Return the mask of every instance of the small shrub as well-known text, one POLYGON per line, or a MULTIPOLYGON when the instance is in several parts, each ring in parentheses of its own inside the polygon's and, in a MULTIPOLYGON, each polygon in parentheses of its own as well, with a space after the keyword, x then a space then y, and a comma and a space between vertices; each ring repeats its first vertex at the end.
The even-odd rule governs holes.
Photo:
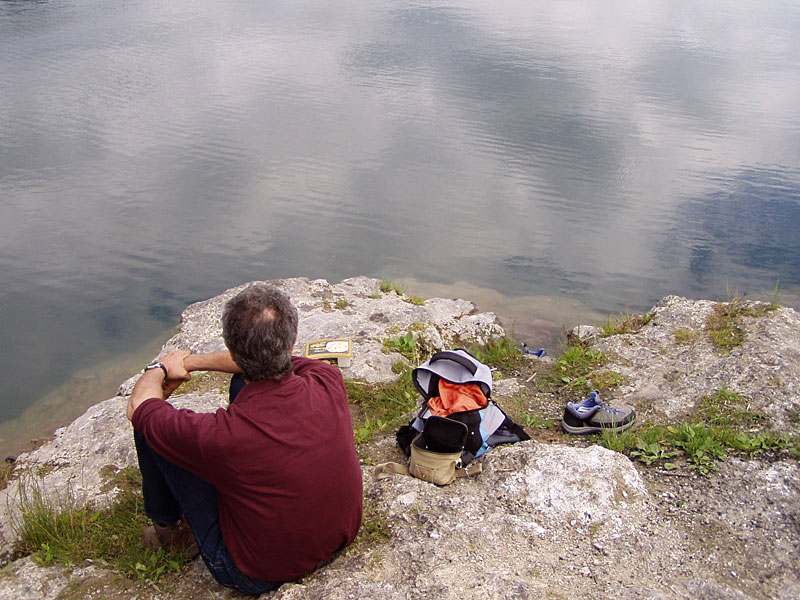
POLYGON ((388 352, 397 352, 414 363, 418 357, 418 339, 414 335, 412 331, 407 331, 403 336, 393 337, 384 340, 383 345, 384 350, 388 352))
POLYGON ((341 310, 346 309, 349 305, 349 303, 344 298, 340 298, 336 300, 335 305, 334 305, 336 309, 341 310))

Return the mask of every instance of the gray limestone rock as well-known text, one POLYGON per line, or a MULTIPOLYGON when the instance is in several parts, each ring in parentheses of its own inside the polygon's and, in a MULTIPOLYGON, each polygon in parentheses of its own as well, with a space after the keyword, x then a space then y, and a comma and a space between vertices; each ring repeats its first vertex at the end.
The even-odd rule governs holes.
MULTIPOLYGON (((608 396, 607 400, 623 399, 625 403, 636 407, 640 418, 654 418, 661 421, 672 421, 689 415, 704 395, 712 395, 723 388, 737 392, 748 400, 749 410, 762 414, 774 430, 799 434, 800 429, 800 316, 794 309, 781 307, 756 316, 742 316, 739 321, 744 334, 744 343, 726 355, 714 348, 707 334, 707 321, 714 309, 714 302, 691 300, 676 296, 667 296, 651 309, 652 320, 637 333, 617 335, 597 341, 592 347, 609 356, 611 362, 603 367, 621 373, 626 381, 614 396, 608 396)), ((763 303, 747 303, 746 307, 756 310, 764 307, 763 303)))

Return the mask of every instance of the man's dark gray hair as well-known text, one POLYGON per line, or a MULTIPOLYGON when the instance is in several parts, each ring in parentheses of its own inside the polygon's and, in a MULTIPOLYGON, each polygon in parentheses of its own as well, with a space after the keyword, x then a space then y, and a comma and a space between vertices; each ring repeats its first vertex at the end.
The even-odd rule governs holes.
POLYGON ((298 328, 298 312, 287 296, 272 286, 249 286, 226 303, 222 314, 223 338, 228 349, 232 352, 234 360, 241 369, 246 380, 251 381, 258 381, 272 378, 279 379, 292 372, 291 351, 296 340, 298 328))

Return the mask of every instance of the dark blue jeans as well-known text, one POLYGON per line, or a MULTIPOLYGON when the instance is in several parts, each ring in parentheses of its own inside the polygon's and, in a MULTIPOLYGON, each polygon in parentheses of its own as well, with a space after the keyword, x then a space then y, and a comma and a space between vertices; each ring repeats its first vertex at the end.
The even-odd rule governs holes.
MULTIPOLYGON (((141 434, 134 430, 134 438, 141 472, 145 511, 152 520, 162 524, 174 523, 183 516, 194 534, 201 556, 215 580, 224 586, 236 589, 246 594, 257 595, 277 589, 281 585, 248 577, 239 571, 228 551, 221 532, 216 489, 209 483, 160 456, 147 443, 141 434)), ((231 383, 230 398, 232 402, 245 383, 241 375, 235 375, 231 383)))

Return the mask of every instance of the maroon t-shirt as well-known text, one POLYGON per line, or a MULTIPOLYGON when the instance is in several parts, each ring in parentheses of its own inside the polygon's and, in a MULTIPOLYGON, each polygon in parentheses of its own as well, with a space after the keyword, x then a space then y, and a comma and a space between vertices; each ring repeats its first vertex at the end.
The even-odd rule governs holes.
POLYGON ((248 383, 227 409, 218 409, 216 413, 198 413, 185 409, 178 410, 163 400, 152 398, 142 403, 133 414, 133 426, 160 455, 211 483, 217 490, 223 538, 239 570, 251 577, 276 583, 293 580, 305 574, 353 541, 361 523, 363 490, 361 470, 354 447, 351 420, 342 376, 338 369, 322 361, 293 357, 294 373, 280 381, 271 380, 248 383))

